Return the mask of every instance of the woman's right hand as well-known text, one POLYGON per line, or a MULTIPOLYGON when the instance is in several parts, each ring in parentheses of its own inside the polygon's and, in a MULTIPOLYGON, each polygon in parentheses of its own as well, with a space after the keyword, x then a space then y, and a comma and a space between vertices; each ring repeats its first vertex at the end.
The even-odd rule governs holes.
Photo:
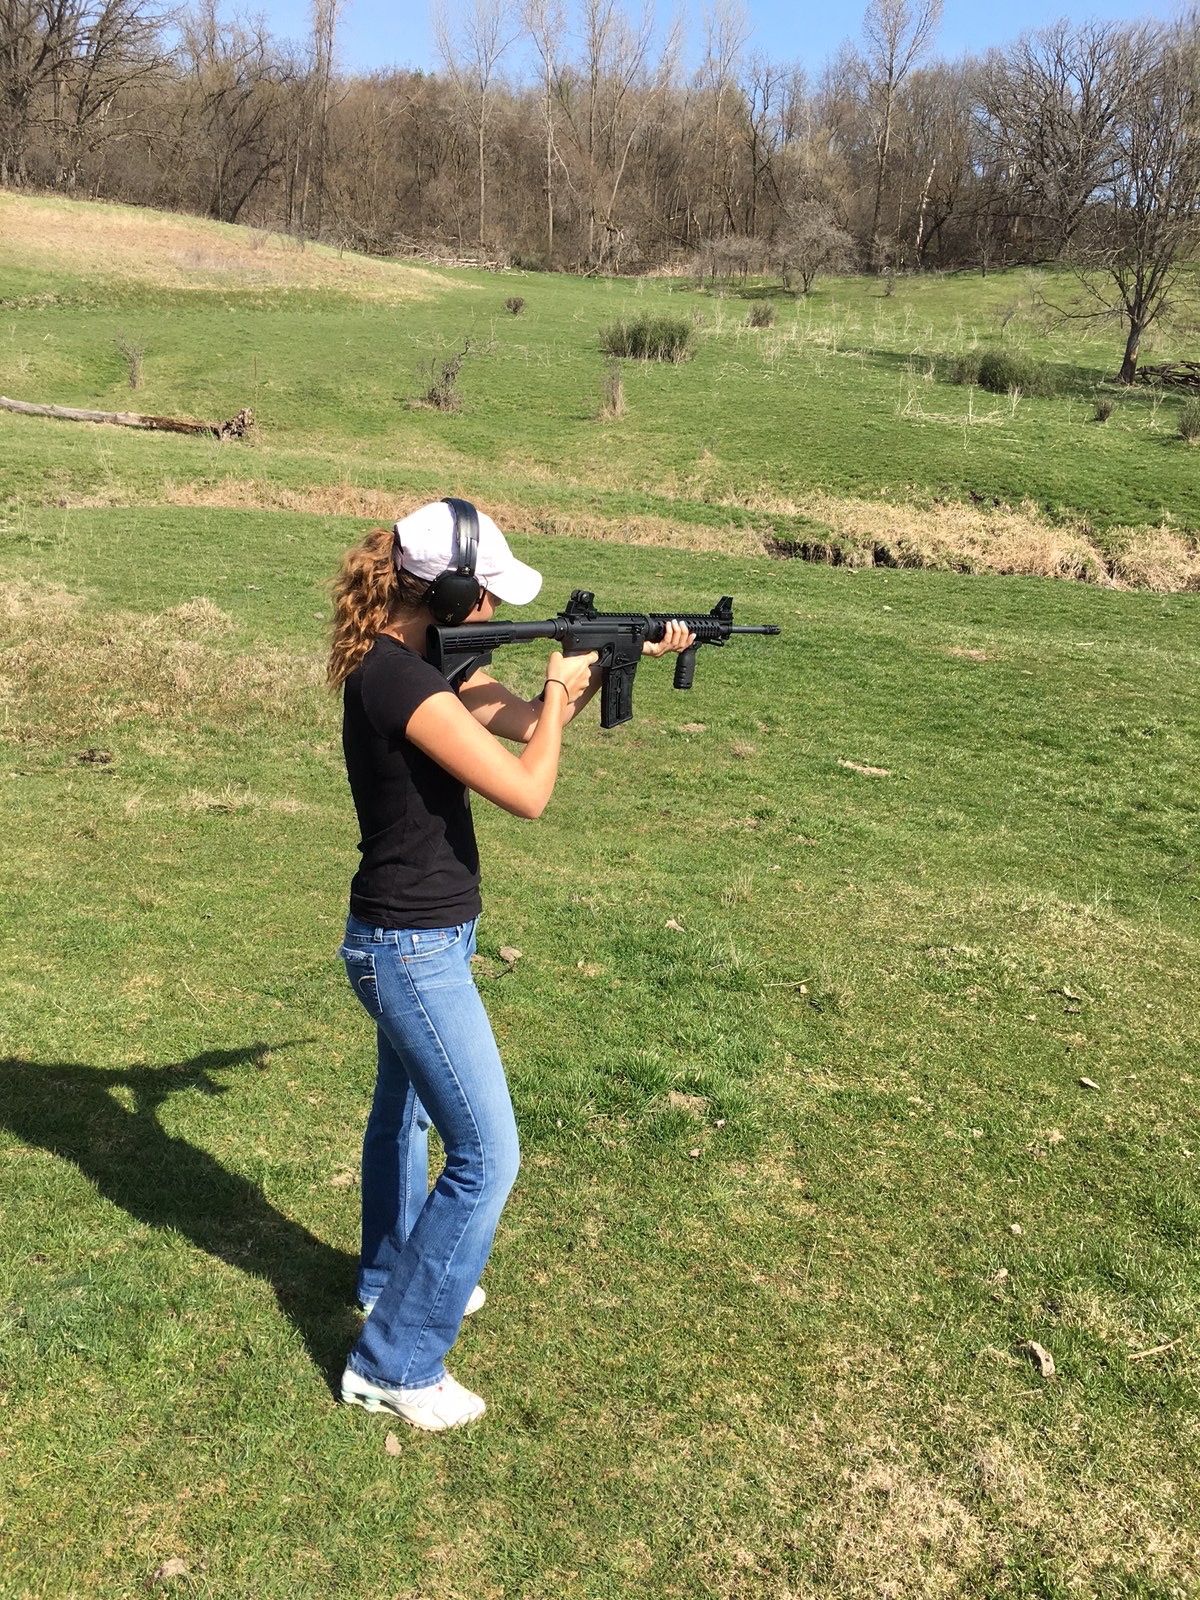
POLYGON ((546 686, 556 683, 562 684, 566 691, 566 703, 572 704, 582 692, 590 686, 592 668, 599 659, 597 651, 566 657, 556 650, 550 655, 546 670, 546 686))

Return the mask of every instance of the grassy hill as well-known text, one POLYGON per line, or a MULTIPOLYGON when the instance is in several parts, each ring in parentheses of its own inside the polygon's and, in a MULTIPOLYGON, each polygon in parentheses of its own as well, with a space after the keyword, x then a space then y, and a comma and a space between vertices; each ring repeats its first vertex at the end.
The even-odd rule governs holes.
MULTIPOLYGON (((966 393, 907 372, 899 348, 995 339, 1009 279, 901 285, 895 306, 864 283, 838 285, 811 310, 830 340, 743 327, 744 306, 690 289, 442 273, 345 259, 179 220, 143 219, 171 241, 116 258, 104 232, 66 260, 8 220, 131 215, 0 197, 0 392, 19 398, 222 417, 254 404, 261 434, 249 447, 0 415, 0 776, 4 830, 0 986, 0 1597, 273 1597, 819 1600, 1185 1598, 1200 1592, 1200 1205, 1196 1202, 1198 603, 1190 594, 776 559, 763 540, 916 533, 1125 544, 1116 522, 1194 526, 1194 463, 1151 396, 1120 397, 1123 419, 1089 424, 1083 388, 1049 402, 995 400, 996 423, 962 422, 966 393), (460 1339, 453 1370, 489 1399, 489 1417, 465 1436, 431 1439, 336 1406, 331 1391, 352 1338, 358 1149, 372 1072, 368 1034, 334 958, 355 842, 332 702, 319 683, 329 574, 363 520, 457 488, 504 512, 518 553, 544 570, 547 613, 584 585, 610 608, 708 609, 720 594, 784 633, 702 653, 690 696, 647 662, 629 728, 572 727, 558 791, 538 824, 476 808, 486 872, 480 979, 513 1085, 525 1162, 487 1274, 488 1304, 460 1339), (628 370, 626 417, 598 424, 599 326, 641 305, 702 311, 696 357, 682 368, 628 370), (418 361, 475 336, 458 416, 411 409, 418 361), (980 472, 1043 510, 982 508, 980 472), (116 338, 145 346, 145 386, 131 397, 116 338)), ((542 654, 532 647, 497 663, 517 686, 535 686, 542 654)), ((1027 338, 1094 382, 1104 357, 1027 338)))
POLYGON ((828 280, 802 302, 774 293, 774 326, 750 328, 746 313, 763 286, 715 296, 688 280, 595 281, 530 274, 431 273, 190 219, 0 194, 0 392, 16 399, 123 410, 132 402, 118 341, 144 350, 140 410, 223 418, 250 404, 261 424, 255 451, 197 450, 162 436, 65 435, 46 448, 44 423, 0 416, 9 504, 141 501, 327 508, 331 491, 364 515, 457 487, 506 508, 515 524, 547 531, 746 550, 770 542, 858 561, 1067 573, 1172 587, 1200 584, 1193 532, 1200 527, 1197 455, 1176 435, 1181 400, 1149 390, 1105 390, 1116 406, 1107 424, 1095 421, 1095 402, 1120 353, 1117 327, 1057 323, 1041 305, 1037 277, 1025 273, 904 280, 890 298, 876 280, 828 280), (600 422, 601 327, 639 313, 675 315, 695 323, 693 358, 682 365, 624 364, 625 416, 600 422), (947 382, 954 359, 998 347, 1044 358, 1062 385, 1055 399, 1000 396, 947 382), (468 345, 454 415, 411 407, 426 385, 418 370, 468 345))

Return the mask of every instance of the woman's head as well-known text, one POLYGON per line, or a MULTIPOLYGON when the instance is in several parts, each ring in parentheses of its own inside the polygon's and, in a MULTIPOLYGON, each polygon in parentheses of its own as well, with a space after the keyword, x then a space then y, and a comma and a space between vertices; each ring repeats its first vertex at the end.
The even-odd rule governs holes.
MULTIPOLYGON (((345 553, 333 587, 334 617, 327 679, 335 690, 363 660, 380 632, 399 621, 418 615, 426 604, 432 580, 457 565, 461 556, 455 512, 447 500, 426 504, 388 529, 375 529, 345 553)), ((474 568, 480 592, 516 606, 530 602, 541 588, 541 574, 515 558, 495 521, 485 513, 478 512, 479 538, 474 568)))
POLYGON ((468 503, 443 500, 424 505, 394 524, 396 562, 402 571, 433 582, 444 572, 460 567, 466 543, 465 530, 459 519, 473 514, 478 531, 473 571, 479 585, 502 602, 520 606, 533 600, 541 588, 542 575, 515 557, 497 523, 485 512, 477 510, 468 503))

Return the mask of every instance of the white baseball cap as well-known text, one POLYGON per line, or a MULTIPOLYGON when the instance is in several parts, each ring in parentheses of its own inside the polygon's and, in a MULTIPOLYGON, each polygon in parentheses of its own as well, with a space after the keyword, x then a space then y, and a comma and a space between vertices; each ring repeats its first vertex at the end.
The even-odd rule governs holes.
MULTIPOLYGON (((444 500, 424 505, 394 524, 395 545, 394 560, 400 570, 431 582, 457 563, 459 551, 455 536, 455 518, 451 506, 444 500)), ((495 521, 480 509, 478 516, 479 534, 475 574, 481 584, 501 601, 514 605, 526 605, 534 599, 542 586, 542 574, 515 558, 495 521)))

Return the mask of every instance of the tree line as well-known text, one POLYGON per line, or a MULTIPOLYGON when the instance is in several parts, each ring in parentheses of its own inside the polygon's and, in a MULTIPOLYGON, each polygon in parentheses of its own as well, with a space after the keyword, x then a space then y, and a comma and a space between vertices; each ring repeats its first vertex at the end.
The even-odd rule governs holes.
POLYGON ((222 17, 214 0, 167 12, 154 0, 0 0, 0 182, 195 212, 378 253, 448 254, 588 273, 687 268, 720 276, 773 271, 807 289, 820 271, 980 268, 1050 261, 1074 265, 1083 289, 1070 314, 1123 317, 1127 338, 1122 377, 1133 379, 1141 336, 1167 306, 1174 277, 1193 256, 1200 222, 1200 22, 1195 11, 1170 23, 1058 22, 981 56, 935 57, 942 0, 870 0, 860 28, 815 78, 752 49, 742 0, 712 0, 704 15, 700 66, 684 71, 680 27, 663 32, 624 0, 461 0, 434 13, 440 68, 346 73, 337 64, 337 28, 345 0, 313 0, 309 37, 295 44, 272 37, 261 20, 222 17))

